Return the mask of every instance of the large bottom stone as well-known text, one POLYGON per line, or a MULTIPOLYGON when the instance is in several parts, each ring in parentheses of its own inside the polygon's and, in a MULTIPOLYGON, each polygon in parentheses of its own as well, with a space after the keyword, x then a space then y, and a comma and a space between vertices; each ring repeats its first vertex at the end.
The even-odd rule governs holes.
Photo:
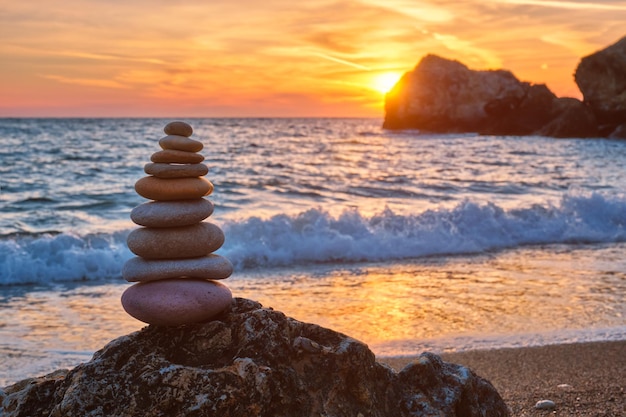
POLYGON ((143 322, 159 326, 176 326, 186 324, 198 323, 207 321, 219 314, 231 304, 232 294, 229 288, 225 285, 215 281, 188 279, 174 279, 135 284, 128 288, 121 296, 122 305, 128 314, 143 322))
POLYGON ((0 392, 1 413, 3 417, 60 416, 136 416, 151 417, 162 416, 349 417, 410 417, 427 416, 468 417, 504 417, 509 415, 507 407, 491 384, 463 366, 443 362, 438 356, 427 353, 398 373, 375 361, 375 356, 363 343, 344 335, 316 325, 303 323, 249 300, 235 299, 230 308, 209 323, 169 328, 150 326, 138 332, 116 339, 94 355, 93 359, 66 374, 22 382, 0 392))

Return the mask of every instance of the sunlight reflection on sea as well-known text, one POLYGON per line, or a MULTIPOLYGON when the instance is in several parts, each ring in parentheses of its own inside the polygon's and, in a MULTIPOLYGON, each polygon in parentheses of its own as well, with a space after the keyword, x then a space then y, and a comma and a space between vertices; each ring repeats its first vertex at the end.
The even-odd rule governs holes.
MULTIPOLYGON (((379 356, 416 354, 426 350, 440 352, 591 340, 595 337, 604 340, 626 337, 624 296, 626 291, 626 259, 622 256, 626 244, 614 246, 584 246, 573 248, 560 245, 512 250, 495 254, 485 253, 468 258, 464 256, 429 258, 413 261, 377 264, 327 265, 293 268, 276 268, 236 274, 227 281, 235 296, 254 299, 301 321, 315 323, 349 335, 366 343, 379 356)), ((127 284, 110 282, 90 285, 61 285, 48 289, 17 287, 3 294, 0 307, 0 386, 30 375, 38 375, 89 360, 91 354, 113 339, 145 326, 123 312, 119 300, 127 284)))

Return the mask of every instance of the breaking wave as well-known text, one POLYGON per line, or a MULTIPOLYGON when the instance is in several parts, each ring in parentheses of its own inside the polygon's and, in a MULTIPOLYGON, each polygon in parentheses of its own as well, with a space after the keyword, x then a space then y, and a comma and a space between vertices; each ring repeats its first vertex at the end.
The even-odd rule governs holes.
MULTIPOLYGON (((506 210, 494 204, 465 201, 450 209, 428 210, 417 214, 401 215, 387 209, 373 216, 366 216, 355 210, 347 210, 336 217, 321 209, 311 209, 296 215, 279 215, 266 219, 254 217, 220 224, 227 238, 225 245, 217 252, 230 259, 238 270, 262 267, 294 266, 315 263, 375 262, 440 255, 458 255, 540 244, 576 244, 626 242, 626 198, 592 194, 587 196, 565 196, 558 205, 534 205, 526 208, 506 210)), ((119 279, 122 266, 132 255, 125 243, 128 230, 110 234, 94 234, 83 236, 65 233, 54 235, 14 235, 0 238, 0 285, 31 284, 64 281, 119 279)))

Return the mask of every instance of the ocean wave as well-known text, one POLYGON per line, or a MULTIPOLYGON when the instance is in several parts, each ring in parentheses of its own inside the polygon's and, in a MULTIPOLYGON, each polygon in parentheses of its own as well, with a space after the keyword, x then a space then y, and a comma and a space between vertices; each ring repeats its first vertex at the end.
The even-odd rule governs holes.
POLYGON ((55 282, 99 280, 120 277, 121 268, 124 262, 133 255, 126 246, 126 236, 128 232, 119 232, 111 234, 97 234, 82 236, 68 233, 52 234, 23 234, 7 236, 0 241, 0 285, 37 284, 46 284, 55 282))
MULTIPOLYGON (((482 204, 465 200, 453 208, 430 210, 415 214, 398 214, 387 208, 374 216, 366 216, 355 210, 347 210, 335 217, 323 209, 311 209, 296 215, 277 215, 267 219, 252 217, 242 220, 225 222, 221 226, 226 236, 226 244, 217 252, 230 259, 238 270, 262 267, 293 266, 316 263, 373 262, 441 255, 459 255, 539 244, 572 244, 626 242, 626 197, 607 197, 596 193, 585 196, 566 195, 558 205, 535 205, 524 208, 506 210, 492 203, 482 204)), ((93 234, 85 236, 64 233, 56 235, 12 235, 0 239, 0 285, 118 278, 124 261, 133 257, 125 243, 128 230, 110 234, 93 234)))
POLYGON ((377 215, 367 218, 355 210, 349 210, 336 217, 321 209, 312 209, 295 216, 278 215, 266 220, 252 218, 223 225, 227 240, 222 252, 239 268, 266 266, 284 266, 311 263, 381 261, 439 255, 467 254, 534 244, 567 244, 621 242, 626 240, 626 198, 609 198, 596 194, 589 196, 565 196, 559 206, 539 205, 507 211, 493 204, 480 204, 466 200, 452 209, 429 210, 416 215, 399 215, 388 209, 377 215))

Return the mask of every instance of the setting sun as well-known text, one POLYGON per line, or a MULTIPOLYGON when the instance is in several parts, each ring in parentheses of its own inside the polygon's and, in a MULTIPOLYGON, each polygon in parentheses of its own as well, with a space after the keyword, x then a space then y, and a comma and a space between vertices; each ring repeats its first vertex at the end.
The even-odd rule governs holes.
POLYGON ((402 75, 400 72, 384 72, 376 75, 372 80, 372 88, 382 94, 386 94, 396 83, 402 75))

